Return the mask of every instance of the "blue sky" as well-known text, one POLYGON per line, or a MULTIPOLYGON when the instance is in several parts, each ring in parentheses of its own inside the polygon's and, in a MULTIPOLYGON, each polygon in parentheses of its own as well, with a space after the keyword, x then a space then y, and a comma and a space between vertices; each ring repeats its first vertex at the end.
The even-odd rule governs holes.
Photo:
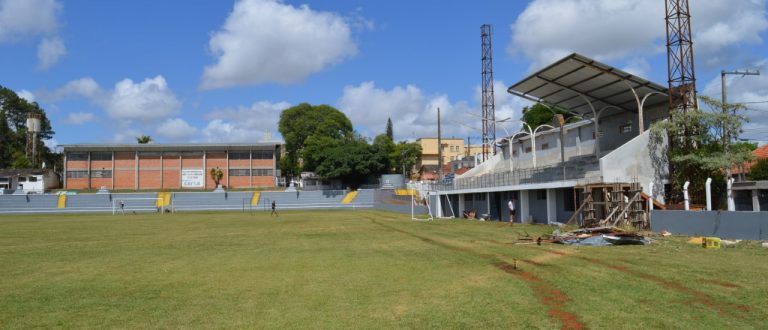
MULTIPOLYGON (((159 142, 257 142, 269 134, 278 140, 277 121, 281 109, 303 102, 333 105, 348 115, 359 132, 370 137, 383 132, 387 116, 393 118, 396 140, 436 135, 436 107, 441 107, 446 135, 479 139, 479 111, 480 67, 480 24, 492 24, 497 118, 518 117, 526 102, 506 94, 506 87, 535 70, 574 51, 666 85, 666 57, 664 43, 664 1, 586 0, 487 1, 268 1, 264 0, 224 1, 100 1, 0 0, 0 84, 39 104, 46 110, 57 134, 51 144, 133 142, 136 135, 147 134, 159 142)), ((710 0, 691 2, 698 91, 720 98, 719 72, 723 69, 760 69, 764 76, 728 77, 729 101, 760 102, 768 100, 768 58, 765 41, 768 29, 765 0, 710 0)), ((750 103, 746 113, 752 120, 741 137, 768 141, 768 103, 750 103)), ((514 122, 505 128, 517 129, 514 122)))

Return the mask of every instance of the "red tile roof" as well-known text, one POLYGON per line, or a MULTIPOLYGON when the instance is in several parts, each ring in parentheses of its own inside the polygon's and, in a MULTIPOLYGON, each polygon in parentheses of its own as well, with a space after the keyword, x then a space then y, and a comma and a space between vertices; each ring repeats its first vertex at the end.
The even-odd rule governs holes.
POLYGON ((732 174, 749 173, 751 166, 756 163, 756 160, 768 158, 768 144, 759 147, 752 152, 755 157, 755 161, 750 162, 743 165, 743 172, 742 167, 736 166, 733 167, 732 174))

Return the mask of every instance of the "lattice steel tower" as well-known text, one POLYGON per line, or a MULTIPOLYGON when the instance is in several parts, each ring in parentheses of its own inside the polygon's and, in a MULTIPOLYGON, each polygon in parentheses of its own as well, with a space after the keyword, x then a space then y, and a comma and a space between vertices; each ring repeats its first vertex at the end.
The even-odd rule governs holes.
POLYGON ((493 87, 492 53, 491 36, 492 30, 490 25, 484 23, 481 27, 482 59, 482 138, 483 161, 487 160, 491 151, 495 154, 496 149, 492 144, 496 140, 495 123, 495 105, 493 87))
POLYGON ((665 0, 666 20, 667 44, 669 100, 670 111, 686 111, 697 108, 694 63, 694 57, 691 27, 691 19, 688 0, 665 0))

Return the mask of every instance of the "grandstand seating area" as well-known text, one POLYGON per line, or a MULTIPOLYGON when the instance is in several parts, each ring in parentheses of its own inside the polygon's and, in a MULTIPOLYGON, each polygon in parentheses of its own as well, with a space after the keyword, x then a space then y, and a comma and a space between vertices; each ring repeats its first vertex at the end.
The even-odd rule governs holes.
POLYGON ((230 210, 255 211, 260 210, 270 210, 272 201, 276 203, 278 210, 341 208, 372 208, 374 204, 374 190, 364 189, 358 191, 356 195, 347 196, 347 192, 342 190, 287 192, 180 192, 170 193, 170 204, 163 205, 163 198, 158 198, 162 193, 128 193, 67 195, 64 202, 59 204, 59 195, 0 195, 0 214, 47 213, 70 213, 113 212, 113 205, 119 210, 120 201, 124 203, 124 212, 157 212, 161 210, 175 211, 230 210))

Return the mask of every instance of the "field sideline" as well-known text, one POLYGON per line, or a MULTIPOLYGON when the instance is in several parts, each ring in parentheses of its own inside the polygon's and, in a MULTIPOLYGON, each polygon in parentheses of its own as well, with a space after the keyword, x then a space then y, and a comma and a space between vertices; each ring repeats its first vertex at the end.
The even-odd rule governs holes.
POLYGON ((200 213, 109 215, 0 215, 0 328, 181 328, 677 328, 768 328, 768 250, 753 242, 744 242, 731 249, 709 250, 685 243, 685 237, 657 238, 650 246, 585 247, 514 245, 520 235, 537 236, 551 231, 550 227, 458 220, 411 222, 410 216, 380 211, 291 211, 270 218, 269 213, 200 213))

